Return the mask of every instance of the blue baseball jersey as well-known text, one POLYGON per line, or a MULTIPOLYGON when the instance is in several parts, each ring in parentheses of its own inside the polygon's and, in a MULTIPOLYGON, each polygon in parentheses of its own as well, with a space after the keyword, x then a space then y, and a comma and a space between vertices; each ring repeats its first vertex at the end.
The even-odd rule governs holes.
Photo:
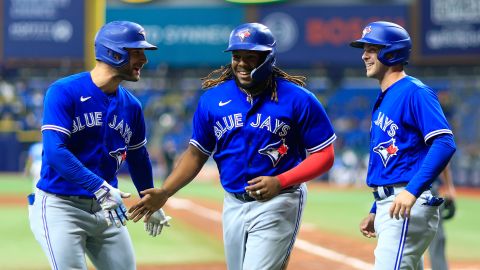
POLYGON ((419 80, 410 76, 406 76, 392 85, 385 91, 380 93, 373 109, 370 136, 370 158, 367 177, 367 185, 371 187, 398 184, 408 183, 419 170, 429 149, 430 139, 441 134, 453 134, 445 117, 435 92, 419 80))
POLYGON ((337 137, 322 105, 312 93, 305 89, 284 79, 276 78, 278 97, 278 102, 271 100, 271 91, 266 91, 250 100, 246 93, 238 88, 234 80, 229 80, 209 90, 202 95, 193 119, 193 134, 190 143, 207 155, 212 154, 219 170, 221 183, 226 191, 234 193, 245 192, 244 187, 248 185, 247 181, 259 176, 272 176, 280 174, 294 167, 304 160, 307 152, 312 153, 320 150, 331 144, 337 137))
MULTIPOLYGON (((122 164, 126 159, 128 151, 141 148, 146 144, 145 125, 140 102, 127 90, 120 85, 116 93, 111 95, 106 94, 94 84, 89 72, 83 72, 58 80, 49 87, 44 102, 44 117, 41 129, 43 133, 49 130, 59 132, 67 148, 86 168, 116 188, 117 180, 116 175, 122 164)), ((57 194, 85 196, 93 196, 93 194, 71 179, 65 179, 53 168, 49 166, 44 154, 41 177, 37 187, 45 191, 57 194)))

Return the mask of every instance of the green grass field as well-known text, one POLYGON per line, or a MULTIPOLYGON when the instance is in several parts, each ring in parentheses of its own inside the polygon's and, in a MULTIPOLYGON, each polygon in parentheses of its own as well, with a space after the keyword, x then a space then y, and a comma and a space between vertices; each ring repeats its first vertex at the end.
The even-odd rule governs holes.
MULTIPOLYGON (((173 227, 165 230, 160 237, 152 238, 143 231, 143 224, 128 223, 128 227, 134 244, 138 264, 155 264, 201 262, 223 262, 223 248, 221 242, 199 232, 191 225, 183 223, 174 217, 173 227)), ((369 212, 371 201, 371 196, 367 189, 328 189, 316 188, 309 191, 307 205, 303 221, 312 224, 320 230, 364 240, 371 241, 361 236, 358 230, 358 222, 369 212)), ((29 228, 27 210, 26 206, 0 206, 2 217, 0 224, 0 232, 2 236, 0 243, 0 259, 2 263, 2 269, 48 269, 48 264, 46 259, 29 228)), ((480 226, 480 216, 476 214, 480 203, 480 198, 459 197, 457 201, 457 214, 453 220, 445 222, 448 241, 447 252, 449 259, 457 261, 478 261, 480 252, 480 234, 478 230, 480 226)), ((223 198, 223 191, 217 183, 194 182, 189 185, 179 192, 178 196, 185 197, 196 197, 221 202, 223 198)), ((23 196, 30 192, 31 186, 30 180, 20 176, 10 175, 0 175, 0 195, 19 195, 23 196)), ((122 181, 120 185, 122 190, 136 193, 134 188, 130 181, 122 181)))
MULTIPOLYGON (((172 228, 165 228, 161 235, 154 238, 150 236, 144 231, 142 222, 127 224, 133 242, 138 264, 149 264, 153 265, 164 264, 187 264, 191 262, 199 263, 206 262, 224 262, 223 245, 220 241, 202 233, 189 224, 182 223, 181 220, 176 219, 172 220, 172 228)), ((2 216, 2 222, 0 222, 0 234, 3 238, 0 242, 0 260, 2 264, 0 269, 17 270, 50 269, 45 255, 34 238, 29 226, 27 204, 26 197, 24 206, 0 206, 0 212, 2 216)), ((21 176, 7 175, 0 175, 0 195, 24 196, 30 192, 31 186, 30 180, 21 176)), ((134 186, 126 181, 121 186, 126 190, 134 192, 134 186)))
MULTIPOLYGON (((372 195, 368 189, 325 189, 317 188, 309 190, 307 202, 307 206, 304 213, 304 222, 307 222, 324 231, 328 231, 334 234, 352 237, 366 241, 371 241, 360 234, 358 228, 360 220, 366 216, 370 209, 372 201, 372 195)), ((460 197, 456 199, 457 209, 456 216, 451 220, 444 222, 447 238, 447 255, 450 259, 458 261, 467 260, 480 261, 480 235, 479 231, 480 225, 480 215, 476 214, 480 205, 480 197, 476 198, 458 196, 460 197)), ((210 183, 195 183, 181 191, 181 196, 188 196, 206 198, 211 198, 217 200, 222 200, 223 194, 219 185, 210 183)))

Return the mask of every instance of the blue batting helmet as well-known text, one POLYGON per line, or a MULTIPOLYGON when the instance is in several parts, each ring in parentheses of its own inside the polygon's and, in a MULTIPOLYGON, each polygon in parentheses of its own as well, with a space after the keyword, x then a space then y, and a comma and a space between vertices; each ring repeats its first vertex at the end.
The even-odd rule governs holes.
POLYGON ((362 38, 359 39, 350 43, 351 47, 362 48, 367 44, 380 45, 382 47, 378 53, 378 60, 385 65, 390 66, 401 64, 407 64, 409 58, 412 45, 410 37, 407 31, 399 25, 389 22, 381 21, 377 21, 368 24, 363 30, 362 38))
POLYGON ((137 23, 126 21, 113 21, 103 26, 97 33, 95 39, 95 53, 96 59, 115 67, 121 67, 129 61, 129 57, 127 49, 136 49, 155 50, 158 48, 146 41, 145 32, 144 28, 137 23))
POLYGON ((244 50, 255 51, 270 52, 263 63, 256 68, 251 72, 251 76, 254 81, 257 82, 263 81, 271 75, 275 64, 275 53, 276 42, 274 37, 269 28, 262 24, 258 23, 246 23, 235 28, 230 35, 228 48, 224 51, 244 50))

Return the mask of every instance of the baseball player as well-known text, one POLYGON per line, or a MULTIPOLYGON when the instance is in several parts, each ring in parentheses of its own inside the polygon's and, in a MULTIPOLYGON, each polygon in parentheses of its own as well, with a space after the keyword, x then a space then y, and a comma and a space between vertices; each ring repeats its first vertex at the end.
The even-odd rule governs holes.
MULTIPOLYGON (((289 75, 275 66, 275 38, 266 26, 256 23, 247 23, 236 27, 231 33, 226 51, 232 54, 231 63, 213 72, 204 79, 203 88, 209 89, 201 97, 193 119, 194 131, 188 148, 173 171, 167 178, 162 187, 141 192, 145 196, 129 210, 134 221, 141 219, 146 211, 150 213, 163 206, 167 199, 192 180, 212 153, 219 169, 221 183, 225 191, 223 217, 224 242, 227 267, 231 270, 252 269, 285 269, 299 229, 302 213, 306 199, 306 187, 305 182, 328 171, 333 164, 334 154, 332 142, 337 138, 323 107, 313 94, 304 88, 304 77, 289 75), (215 79, 212 74, 219 74, 215 79)), ((146 214, 146 220, 151 216, 146 214)))
POLYGON ((40 178, 40 173, 41 169, 42 159, 43 143, 41 142, 38 142, 34 143, 29 147, 28 156, 26 161, 24 170, 24 174, 32 178, 32 187, 33 192, 35 192, 37 183, 40 178))
MULTIPOLYGON (((452 178, 452 173, 448 164, 439 176, 445 186, 444 193, 445 202, 441 205, 440 210, 438 229, 436 234, 432 240, 428 249, 429 252, 430 262, 432 270, 449 270, 447 259, 445 252, 446 240, 446 236, 443 224, 444 221, 453 218, 455 214, 455 203, 456 193, 452 178)), ((432 186, 432 193, 435 195, 440 195, 440 184, 437 180, 432 186)))
POLYGON ((445 167, 456 150, 452 132, 443 113, 437 97, 433 90, 417 79, 406 74, 404 68, 408 61, 411 49, 411 39, 406 30, 397 24, 381 21, 369 23, 365 28, 361 38, 352 42, 351 46, 364 49, 362 58, 365 64, 367 77, 378 79, 381 90, 373 109, 370 136, 370 157, 367 176, 367 185, 372 188, 375 201, 370 213, 360 224, 360 230, 365 237, 379 237, 375 253, 375 270, 410 269, 423 269, 423 254, 436 233, 439 215, 439 206, 444 200, 433 196, 429 188, 436 177, 445 167))
MULTIPOLYGON (((97 269, 135 269, 135 259, 131 240, 125 225, 127 220, 126 209, 122 199, 131 196, 117 189, 118 182, 116 174, 126 160, 133 181, 138 191, 153 188, 152 169, 146 147, 145 125, 140 103, 129 91, 119 84, 123 81, 139 81, 140 71, 147 62, 144 50, 156 50, 155 46, 146 41, 144 28, 136 23, 125 21, 115 21, 104 25, 95 36, 95 52, 97 63, 93 70, 65 77, 53 83, 47 91, 44 103, 44 116, 42 130, 44 152, 40 179, 38 183, 34 202, 30 212, 30 225, 36 239, 49 259, 51 269, 86 269, 85 252, 97 269)), ((154 236, 160 233, 163 226, 168 224, 168 217, 159 209, 145 225, 147 232, 154 236)))

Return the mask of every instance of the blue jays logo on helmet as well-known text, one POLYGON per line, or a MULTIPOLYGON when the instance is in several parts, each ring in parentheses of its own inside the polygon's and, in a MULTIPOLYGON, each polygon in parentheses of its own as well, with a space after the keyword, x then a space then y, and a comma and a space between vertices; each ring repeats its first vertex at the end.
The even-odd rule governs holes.
POLYGON ((120 169, 127 157, 127 147, 122 147, 124 148, 120 148, 114 151, 109 152, 110 156, 114 158, 116 158, 115 159, 117 163, 117 171, 120 169))
POLYGON ((268 156, 272 162, 274 168, 278 163, 279 163, 282 158, 282 157, 286 155, 288 150, 288 146, 284 143, 284 139, 277 142, 269 145, 268 145, 264 148, 257 151, 261 154, 268 156))
POLYGON ((147 42, 144 28, 137 23, 126 21, 113 21, 103 26, 96 35, 95 40, 95 53, 96 59, 115 67, 120 67, 128 63, 129 59, 128 51, 125 49, 135 49, 156 50, 157 47, 147 42))
POLYGON ((243 42, 245 39, 251 36, 251 34, 248 29, 244 31, 238 33, 237 36, 239 36, 241 41, 243 42))
POLYGON ((369 24, 363 29, 361 38, 350 43, 350 46, 358 48, 363 48, 365 44, 379 45, 381 48, 378 53, 378 60, 386 66, 393 66, 399 64, 407 64, 410 54, 412 45, 410 37, 407 31, 399 25, 394 23, 382 21, 377 21, 369 24))
POLYGON ((370 33, 371 31, 371 26, 368 26, 364 28, 362 32, 362 38, 364 38, 366 34, 370 33))
POLYGON ((381 143, 374 148, 373 149, 374 152, 378 154, 381 157, 384 167, 386 167, 388 162, 391 157, 397 155, 398 150, 399 150, 397 146, 395 144, 395 139, 393 138, 389 140, 389 141, 381 143))

